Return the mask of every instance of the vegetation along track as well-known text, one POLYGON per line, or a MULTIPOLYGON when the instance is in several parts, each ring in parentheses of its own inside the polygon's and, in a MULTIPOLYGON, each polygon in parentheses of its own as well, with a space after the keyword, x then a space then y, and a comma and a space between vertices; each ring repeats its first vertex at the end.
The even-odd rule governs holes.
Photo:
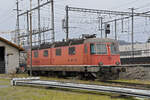
POLYGON ((128 87, 128 88, 135 88, 135 89, 145 89, 145 90, 149 90, 150 89, 150 84, 142 84, 142 83, 117 82, 117 81, 103 81, 104 83, 106 83, 106 84, 110 84, 110 85, 115 86, 116 85, 120 87, 126 87, 127 88, 128 87), (112 84, 113 84, 113 85, 112 84))
MULTIPOLYGON (((82 80, 71 78, 72 77, 68 78, 64 79, 64 78, 48 77, 41 77, 42 80, 54 80, 64 82, 68 82, 79 83, 88 84, 101 85, 106 86, 110 86, 117 87, 115 86, 120 87, 130 88, 143 89, 150 89, 150 81, 132 80, 113 80, 101 81, 97 80, 93 81, 89 80, 91 81, 87 80, 89 81, 85 80, 82 80)), ((16 74, 14 75, 9 75, 10 78, 17 77, 28 77, 28 75, 26 74, 16 74)), ((5 77, 6 79, 6 76, 4 75, 0 75, 1 76, 5 77)), ((8 79, 8 76, 7 77, 8 79)))
POLYGON ((97 80, 93 81, 85 80, 72 79, 68 78, 64 79, 60 78, 52 78, 42 77, 42 79, 47 80, 55 80, 61 82, 67 82, 78 83, 96 85, 110 86, 115 87, 120 87, 129 88, 138 89, 142 89, 149 90, 150 88, 150 83, 149 85, 150 82, 148 81, 134 80, 113 80, 101 81, 97 80))

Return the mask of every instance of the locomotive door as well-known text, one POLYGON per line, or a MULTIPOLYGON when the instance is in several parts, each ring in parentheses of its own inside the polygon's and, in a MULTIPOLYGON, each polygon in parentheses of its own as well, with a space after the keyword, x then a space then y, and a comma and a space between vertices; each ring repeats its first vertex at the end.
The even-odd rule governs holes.
POLYGON ((50 50, 50 65, 53 65, 53 51, 52 53, 53 49, 52 47, 50 50))
POLYGON ((88 65, 88 45, 86 43, 84 46, 84 50, 83 61, 84 65, 88 65))

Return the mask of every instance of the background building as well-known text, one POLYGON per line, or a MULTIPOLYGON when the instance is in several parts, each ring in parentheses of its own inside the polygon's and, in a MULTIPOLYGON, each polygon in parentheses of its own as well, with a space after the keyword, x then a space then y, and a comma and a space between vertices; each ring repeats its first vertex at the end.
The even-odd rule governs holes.
POLYGON ((19 66, 19 57, 20 51, 21 51, 25 50, 23 48, 18 46, 11 42, 5 39, 0 37, 0 74, 5 73, 14 73, 16 72, 16 68, 20 67, 19 66))

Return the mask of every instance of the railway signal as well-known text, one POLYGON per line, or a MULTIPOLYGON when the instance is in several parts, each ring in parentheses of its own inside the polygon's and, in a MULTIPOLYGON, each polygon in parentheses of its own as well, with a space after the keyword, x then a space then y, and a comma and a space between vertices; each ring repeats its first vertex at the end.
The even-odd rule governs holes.
POLYGON ((110 24, 106 24, 105 29, 105 38, 107 38, 107 34, 110 34, 110 24))

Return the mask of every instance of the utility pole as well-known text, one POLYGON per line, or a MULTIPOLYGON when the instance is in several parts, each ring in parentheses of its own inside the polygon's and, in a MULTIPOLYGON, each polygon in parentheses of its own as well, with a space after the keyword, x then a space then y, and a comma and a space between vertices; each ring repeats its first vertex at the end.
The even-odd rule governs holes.
MULTIPOLYGON (((17 39, 15 40, 18 46, 20 46, 20 22, 19 22, 19 11, 21 11, 19 10, 19 1, 18 0, 16 0, 17 9, 15 9, 17 11, 17 24, 16 25, 17 26, 17 32, 16 31, 17 35, 16 35, 15 39, 17 39), (17 41, 16 40, 17 40, 17 41)), ((20 64, 20 53, 19 53, 19 64, 20 64)))
POLYGON ((32 0, 30 0, 30 76, 32 76, 32 0))
POLYGON ((105 24, 105 38, 107 38, 107 34, 106 30, 107 24, 105 24))
POLYGON ((117 20, 115 20, 115 40, 117 40, 117 20))
POLYGON ((124 31, 124 19, 121 20, 122 26, 122 34, 124 31))
POLYGON ((51 0, 51 11, 52 15, 51 13, 51 19, 52 31, 52 42, 55 42, 55 32, 54 29, 55 31, 54 27, 55 29, 54 23, 55 25, 54 20, 54 2, 55 1, 51 0))
POLYGON ((27 35, 28 33, 27 41, 28 47, 30 44, 29 38, 30 34, 29 36, 30 32, 29 29, 30 31, 29 26, 29 11, 27 11, 27 35))
POLYGON ((101 38, 103 38, 103 18, 101 16, 101 38))
POLYGON ((69 15, 68 10, 68 6, 66 6, 66 40, 70 39, 69 38, 69 15))
POLYGON ((16 8, 17 14, 17 35, 18 33, 17 38, 18 36, 17 41, 18 39, 17 44, 20 45, 20 31, 19 27, 20 29, 19 22, 19 10, 20 12, 19 7, 19 1, 17 0, 16 2, 17 6, 17 10, 16 8))
POLYGON ((132 12, 131 19, 132 17, 132 27, 131 40, 132 44, 131 42, 132 46, 132 56, 134 59, 134 11, 135 9, 134 8, 130 8, 132 12))
POLYGON ((41 43, 41 31, 40 33, 41 29, 40 30, 41 26, 40 15, 40 6, 39 8, 40 4, 40 0, 38 0, 38 28, 39 34, 38 35, 39 47, 41 43))
POLYGON ((99 24, 98 28, 99 26, 99 31, 101 31, 101 39, 103 36, 103 18, 102 17, 98 17, 98 22, 99 24))

